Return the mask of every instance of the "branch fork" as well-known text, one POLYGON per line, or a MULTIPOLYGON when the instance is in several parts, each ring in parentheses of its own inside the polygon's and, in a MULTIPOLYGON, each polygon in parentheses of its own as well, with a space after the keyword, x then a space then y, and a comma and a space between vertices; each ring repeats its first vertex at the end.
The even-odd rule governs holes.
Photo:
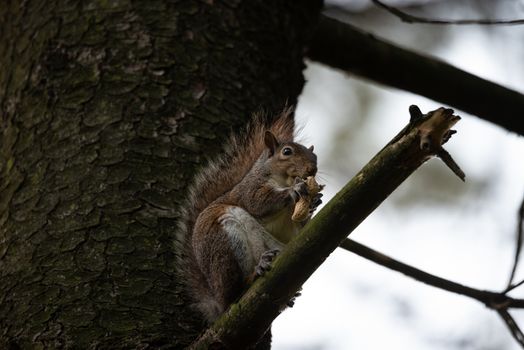
POLYGON ((418 106, 412 105, 409 110, 411 115, 410 124, 414 124, 413 126, 418 128, 420 140, 420 148, 429 152, 441 159, 448 168, 463 181, 465 181, 465 174, 447 151, 441 146, 447 142, 456 131, 451 129, 461 118, 453 114, 453 109, 442 107, 425 115, 423 115, 418 106))

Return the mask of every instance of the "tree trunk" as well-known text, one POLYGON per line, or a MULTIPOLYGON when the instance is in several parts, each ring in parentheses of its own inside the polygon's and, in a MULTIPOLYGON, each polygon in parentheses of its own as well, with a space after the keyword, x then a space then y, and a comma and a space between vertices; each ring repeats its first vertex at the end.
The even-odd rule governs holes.
POLYGON ((246 122, 252 112, 262 109, 273 113, 287 104, 294 104, 303 84, 303 44, 312 29, 321 4, 317 1, 302 2, 288 1, 123 1, 40 1, 30 0, 22 2, 5 0, 0 9, 0 87, 1 107, 0 152, 0 348, 137 348, 184 347, 203 329, 199 317, 186 308, 176 279, 173 255, 173 235, 178 209, 188 183, 205 158, 220 152, 220 145, 231 128, 246 122))

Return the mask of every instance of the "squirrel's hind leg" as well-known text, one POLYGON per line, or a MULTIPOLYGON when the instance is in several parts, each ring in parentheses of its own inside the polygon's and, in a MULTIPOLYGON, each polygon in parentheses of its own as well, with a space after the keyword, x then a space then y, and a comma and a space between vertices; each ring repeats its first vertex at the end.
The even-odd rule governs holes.
MULTIPOLYGON (((194 253, 200 269, 208 284, 207 290, 215 303, 205 302, 207 296, 198 296, 199 308, 210 323, 223 312, 228 306, 237 299, 253 280, 256 268, 265 252, 279 250, 284 246, 271 236, 258 221, 242 208, 221 204, 216 204, 207 208, 199 216, 195 225, 192 244, 194 253)), ((276 253, 268 253, 266 257, 273 256, 267 261, 267 269, 276 253)))
POLYGON ((196 260, 207 284, 204 294, 195 296, 197 302, 196 306, 204 316, 208 323, 211 323, 228 308, 228 306, 238 298, 246 286, 244 274, 240 265, 228 234, 223 228, 213 209, 220 210, 221 208, 216 207, 203 211, 197 220, 192 242, 196 260))

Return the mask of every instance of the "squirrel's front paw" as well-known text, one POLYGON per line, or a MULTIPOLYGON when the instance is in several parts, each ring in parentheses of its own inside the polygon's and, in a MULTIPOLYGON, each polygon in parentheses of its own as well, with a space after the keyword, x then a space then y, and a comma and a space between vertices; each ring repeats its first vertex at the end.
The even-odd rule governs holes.
POLYGON ((321 203, 322 205, 322 200, 323 194, 321 193, 317 193, 312 199, 310 203, 309 209, 309 213, 311 214, 315 213, 314 212, 321 203))
POLYGON ((295 201, 297 201, 302 197, 307 197, 309 192, 308 189, 307 183, 302 179, 296 176, 295 181, 293 188, 293 192, 295 201))
POLYGON ((287 302, 287 306, 291 308, 294 306, 296 298, 300 296, 301 296, 301 294, 302 288, 298 290, 291 299, 287 302))
POLYGON ((261 256, 258 264, 255 268, 255 273, 256 277, 259 277, 263 275, 268 271, 270 270, 271 266, 271 264, 276 256, 280 253, 280 249, 272 249, 264 252, 261 256))

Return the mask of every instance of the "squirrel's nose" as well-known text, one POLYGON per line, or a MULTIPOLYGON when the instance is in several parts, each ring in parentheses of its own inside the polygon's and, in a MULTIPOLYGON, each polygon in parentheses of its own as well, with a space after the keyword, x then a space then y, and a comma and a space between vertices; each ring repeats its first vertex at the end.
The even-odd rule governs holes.
POLYGON ((307 173, 311 175, 312 176, 314 176, 316 174, 317 170, 317 166, 308 166, 307 169, 307 173))

